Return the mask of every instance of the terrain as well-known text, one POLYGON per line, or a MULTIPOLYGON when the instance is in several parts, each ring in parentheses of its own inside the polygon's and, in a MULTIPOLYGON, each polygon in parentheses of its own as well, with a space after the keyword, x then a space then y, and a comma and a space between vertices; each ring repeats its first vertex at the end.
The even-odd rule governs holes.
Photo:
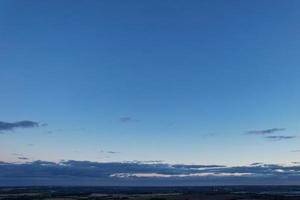
POLYGON ((300 187, 296 186, 220 186, 216 187, 0 187, 0 200, 11 200, 15 199, 26 200, 32 199, 33 200, 72 200, 81 199, 104 200, 300 200, 300 187))

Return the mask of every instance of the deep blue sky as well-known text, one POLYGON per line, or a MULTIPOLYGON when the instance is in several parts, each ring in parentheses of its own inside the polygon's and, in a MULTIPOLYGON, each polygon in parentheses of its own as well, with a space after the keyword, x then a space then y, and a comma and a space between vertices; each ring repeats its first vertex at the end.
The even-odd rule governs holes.
POLYGON ((257 162, 289 164, 300 160, 297 152, 300 148, 298 134, 300 130, 300 61, 299 57, 300 47, 300 1, 251 0, 245 1, 232 0, 182 1, 173 0, 133 1, 64 1, 60 0, 42 1, 21 1, 5 0, 0 2, 0 89, 1 121, 7 123, 28 120, 39 123, 39 127, 25 128, 19 127, 0 131, 0 159, 7 162, 18 161, 18 157, 26 157, 29 161, 40 160, 58 161, 64 159, 99 161, 152 160, 162 160, 169 163, 184 163, 242 165, 257 162))

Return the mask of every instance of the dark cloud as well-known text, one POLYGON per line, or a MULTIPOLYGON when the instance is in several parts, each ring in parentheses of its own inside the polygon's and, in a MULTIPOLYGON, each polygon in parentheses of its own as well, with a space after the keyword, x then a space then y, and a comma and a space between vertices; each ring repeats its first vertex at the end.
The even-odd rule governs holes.
POLYGON ((257 130, 252 130, 247 132, 248 134, 263 135, 272 134, 277 132, 287 130, 284 128, 270 128, 272 129, 257 130))
POLYGON ((3 131, 9 131, 13 130, 17 128, 28 128, 39 127, 39 123, 37 122, 26 120, 22 120, 24 121, 10 122, 6 122, 0 121, 0 132, 3 131))
POLYGON ((252 166, 259 165, 263 165, 265 163, 260 162, 256 162, 251 164, 252 166))
POLYGON ((25 157, 18 157, 19 160, 29 160, 29 158, 25 157))
POLYGON ((268 136, 264 137, 270 140, 279 141, 281 140, 292 139, 297 138, 294 136, 284 136, 280 135, 278 136, 268 136))
POLYGON ((22 160, 28 160, 30 159, 22 154, 18 153, 15 153, 11 154, 17 157, 17 159, 22 160))
POLYGON ((138 122, 138 120, 128 116, 124 116, 126 117, 121 117, 120 116, 119 121, 123 123, 134 122, 138 122))
POLYGON ((187 165, 181 164, 175 165, 164 163, 123 162, 116 162, 104 163, 85 161, 79 161, 69 160, 57 163, 44 161, 37 161, 22 163, 12 163, 0 162, 0 186, 27 185, 79 185, 132 186, 136 185, 143 186, 162 186, 172 186, 176 185, 180 186, 187 185, 237 185, 246 184, 250 185, 261 184, 300 184, 300 165, 283 166, 281 165, 267 164, 231 167, 220 165, 187 165))

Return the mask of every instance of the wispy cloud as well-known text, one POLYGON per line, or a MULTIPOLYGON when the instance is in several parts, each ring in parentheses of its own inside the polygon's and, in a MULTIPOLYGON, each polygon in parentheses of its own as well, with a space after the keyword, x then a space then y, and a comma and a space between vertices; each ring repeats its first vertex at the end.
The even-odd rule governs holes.
POLYGON ((290 152, 299 153, 300 153, 300 150, 293 150, 290 152))
POLYGON ((121 152, 116 151, 108 151, 102 150, 99 152, 109 154, 117 154, 121 152))
POLYGON ((300 162, 292 162, 292 164, 299 165, 300 163, 300 162))
POLYGON ((18 158, 16 159, 23 160, 28 160, 30 159, 22 154, 18 153, 12 153, 11 155, 15 156, 18 158))
POLYGON ((252 130, 247 132, 248 134, 263 135, 273 134, 274 133, 286 130, 285 128, 273 128, 269 129, 257 130, 252 130))
POLYGON ((113 151, 108 151, 105 153, 112 154, 117 154, 121 152, 113 151))
POLYGON ((278 136, 268 136, 264 137, 270 140, 277 141, 283 140, 292 139, 296 138, 296 136, 284 136, 280 135, 278 136))
POLYGON ((48 126, 48 123, 41 123, 40 125, 41 127, 45 127, 48 126))
POLYGON ((125 117, 120 117, 119 120, 119 122, 124 123, 132 122, 136 122, 140 121, 129 116, 123 116, 125 117))
POLYGON ((134 161, 135 163, 146 164, 162 164, 166 162, 163 160, 146 160, 144 161, 134 161))
POLYGON ((24 121, 10 122, 8 122, 0 121, 0 132, 3 131, 11 131, 17 128, 29 128, 38 127, 41 125, 38 122, 26 120, 22 120, 24 121))
POLYGON ((23 154, 17 153, 13 153, 10 155, 17 156, 23 156, 23 154))

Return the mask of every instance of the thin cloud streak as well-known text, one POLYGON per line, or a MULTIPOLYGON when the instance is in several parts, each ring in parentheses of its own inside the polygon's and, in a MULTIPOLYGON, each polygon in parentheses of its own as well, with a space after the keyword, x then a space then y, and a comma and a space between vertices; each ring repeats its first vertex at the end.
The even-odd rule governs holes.
POLYGON ((121 117, 119 118, 119 122, 123 123, 136 122, 140 121, 129 116, 124 116, 126 117, 121 117))
POLYGON ((270 128, 272 129, 257 130, 252 130, 247 132, 247 134, 261 135, 265 135, 272 134, 278 132, 287 130, 284 128, 270 128))
POLYGON ((105 153, 112 154, 117 154, 121 152, 112 151, 108 151, 105 153))
POLYGON ((270 140, 277 141, 284 140, 293 139, 297 137, 295 136, 284 136, 280 135, 278 136, 266 136, 265 138, 269 139, 270 140))
POLYGON ((300 150, 293 150, 290 152, 299 153, 300 153, 300 150))
POLYGON ((25 157, 18 157, 19 160, 29 160, 29 158, 25 157))

